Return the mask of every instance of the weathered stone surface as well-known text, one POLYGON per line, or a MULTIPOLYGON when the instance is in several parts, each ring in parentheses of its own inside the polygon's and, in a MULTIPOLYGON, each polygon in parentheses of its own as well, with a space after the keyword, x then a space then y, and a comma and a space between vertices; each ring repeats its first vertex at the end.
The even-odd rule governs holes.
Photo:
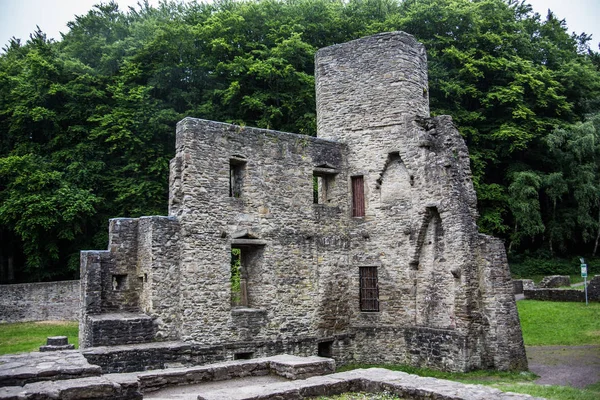
POLYGON ((559 275, 553 275, 551 276, 545 276, 539 284, 537 288, 555 288, 567 286, 570 286, 571 282, 570 281, 570 276, 566 275, 563 276, 559 275))
POLYGON ((530 279, 523 279, 521 280, 523 283, 523 289, 534 289, 535 287, 534 281, 530 279))
POLYGON ((0 386, 20 386, 30 383, 40 381, 72 379, 80 377, 97 376, 101 374, 101 367, 96 365, 92 365, 77 351, 58 351, 49 353, 37 353, 37 352, 0 356, 0 386))
POLYGON ((79 319, 80 281, 58 281, 52 282, 0 285, 0 323, 5 323, 54 320, 75 321, 79 319))
POLYGON ((272 372, 285 378, 294 380, 299 379, 305 379, 312 376, 323 375, 329 374, 335 372, 335 360, 318 357, 299 357, 288 355, 281 355, 268 358, 270 366, 272 372))
MULTIPOLYGON (((169 216, 110 220, 108 251, 82 252, 81 277, 84 299, 81 322, 81 347, 92 347, 108 343, 95 333, 94 323, 104 314, 128 312, 145 313, 154 321, 153 340, 179 340, 191 343, 189 360, 204 362, 271 355, 286 352, 299 355, 327 354, 340 363, 383 360, 464 372, 475 368, 526 369, 526 360, 505 251, 501 241, 478 233, 476 203, 466 144, 448 116, 429 118, 425 48, 408 34, 394 31, 319 50, 315 58, 318 123, 318 138, 187 118, 177 125, 175 158, 171 161, 169 216), (240 304, 231 301, 231 248, 241 249, 240 304), (361 291, 367 281, 373 287, 361 291), (361 292, 373 297, 361 300, 361 292), (315 178, 319 193, 313 193, 315 178)), ((165 362, 156 347, 144 355, 135 352, 111 353, 111 357, 135 357, 153 367, 165 362)), ((105 370, 130 370, 131 360, 106 359, 105 370)), ((188 363, 177 350, 176 362, 188 363)))
POLYGON ((123 400, 138 400, 143 398, 138 386, 137 381, 111 380, 104 377, 100 377, 80 378, 61 381, 53 381, 30 383, 22 387, 16 386, 0 388, 0 399, 3 400, 29 399, 42 400, 58 399, 63 400, 81 400, 85 399, 96 400, 108 399, 123 400))

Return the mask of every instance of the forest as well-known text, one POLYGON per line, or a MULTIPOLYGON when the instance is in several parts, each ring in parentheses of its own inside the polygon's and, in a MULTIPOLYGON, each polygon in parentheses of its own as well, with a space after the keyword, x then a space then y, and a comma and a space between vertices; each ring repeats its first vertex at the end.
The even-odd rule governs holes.
POLYGON ((412 34, 427 47, 429 66, 429 93, 432 115, 450 114, 468 144, 478 201, 480 231, 503 238, 511 262, 547 265, 554 260, 598 256, 600 237, 600 56, 597 38, 568 32, 564 19, 534 13, 525 0, 220 0, 213 3, 163 1, 155 8, 142 1, 137 7, 122 11, 112 2, 102 3, 69 23, 69 31, 55 42, 38 29, 24 42, 13 38, 0 53, 0 267, 0 282, 22 282, 78 278, 80 249, 106 249, 108 218, 167 214, 169 161, 174 153, 175 123, 187 116, 311 135, 315 135, 314 55, 317 49, 379 32, 400 30, 412 34))

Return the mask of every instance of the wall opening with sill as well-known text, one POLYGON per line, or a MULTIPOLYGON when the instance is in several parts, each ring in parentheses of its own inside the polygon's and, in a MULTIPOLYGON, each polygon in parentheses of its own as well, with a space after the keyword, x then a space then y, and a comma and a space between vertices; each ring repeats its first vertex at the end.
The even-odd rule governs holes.
POLYGON ((336 169, 326 165, 313 168, 313 204, 332 204, 332 198, 333 188, 335 180, 335 176, 338 172, 336 169))
POLYGON ((229 181, 229 197, 239 198, 242 197, 243 192, 244 180, 245 171, 247 162, 245 158, 241 156, 234 156, 230 158, 229 168, 230 166, 229 181))
POLYGON ((243 237, 232 239, 231 244, 231 272, 230 276, 231 294, 231 307, 252 307, 251 295, 249 287, 252 281, 252 274, 255 274, 263 259, 263 252, 266 242, 263 240, 243 237))

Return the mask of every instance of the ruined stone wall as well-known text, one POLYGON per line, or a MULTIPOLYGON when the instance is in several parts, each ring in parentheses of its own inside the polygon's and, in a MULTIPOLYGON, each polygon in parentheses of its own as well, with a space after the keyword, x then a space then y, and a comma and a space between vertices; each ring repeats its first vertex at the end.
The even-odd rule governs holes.
MULTIPOLYGON (((348 175, 364 177, 365 216, 350 218, 348 263, 345 268, 351 280, 349 310, 350 325, 359 332, 388 330, 397 327, 414 327, 419 331, 402 345, 398 345, 393 356, 413 364, 463 370, 475 368, 522 368, 526 362, 512 290, 507 291, 508 267, 501 244, 489 243, 478 233, 476 225, 476 197, 472 182, 468 152, 464 141, 448 116, 428 118, 426 50, 413 37, 401 32, 380 34, 319 50, 316 57, 316 79, 318 110, 318 136, 339 141, 348 145, 348 175), (360 312, 358 305, 357 277, 360 266, 377 266, 379 278, 380 311, 376 313, 360 312), (454 362, 431 361, 431 343, 442 343, 438 337, 448 337, 443 348, 435 351, 454 362), (503 344, 511 350, 497 350, 503 344)), ((384 334, 373 334, 371 354, 381 354, 392 342, 384 334)), ((370 359, 370 353, 357 352, 359 360, 370 359)))
POLYGON ((0 285, 0 323, 7 323, 33 321, 58 320, 67 320, 76 321, 79 317, 80 280, 72 281, 64 281, 18 284, 0 285))
POLYGON ((140 308, 144 313, 153 318, 156 329, 154 339, 159 340, 175 340, 179 338, 179 332, 180 320, 182 311, 180 307, 180 279, 179 238, 179 225, 175 217, 153 217, 139 217, 138 228, 138 249, 136 269, 136 275, 141 285, 140 302, 140 308))
POLYGON ((172 162, 171 182, 178 182, 171 190, 170 214, 178 218, 180 229, 179 240, 181 263, 181 338, 208 344, 315 336, 319 327, 336 321, 323 321, 318 311, 321 306, 322 293, 332 288, 321 286, 320 276, 339 264, 344 266, 348 241, 344 233, 344 217, 347 212, 347 178, 343 156, 345 146, 329 141, 292 134, 240 127, 222 123, 186 118, 177 125, 176 161, 172 162), (231 247, 241 246, 247 277, 248 307, 237 308, 231 304, 231 247), (327 204, 313 204, 313 174, 317 168, 328 169, 331 175, 327 204), (230 194, 230 172, 232 163, 242 164, 240 193, 230 194))
MULTIPOLYGON (((145 340, 180 340, 211 349, 209 357, 271 355, 276 351, 333 356, 338 362, 391 362, 462 371, 478 368, 521 369, 527 366, 504 248, 500 241, 478 233, 476 203, 466 144, 448 116, 429 118, 425 48, 408 34, 397 32, 380 34, 320 50, 316 57, 318 138, 187 118, 177 125, 176 155, 170 164, 169 216, 111 220, 109 252, 82 252, 82 286, 89 294, 83 307, 86 318, 82 346, 107 337, 133 344, 145 340), (361 273, 377 273, 377 301, 361 305, 361 273), (241 249, 241 291, 232 293, 232 248, 241 249), (126 318, 139 326, 155 325, 126 337, 126 318), (123 311, 136 314, 118 317, 123 311)), ((373 274, 362 282, 375 281, 373 274)))

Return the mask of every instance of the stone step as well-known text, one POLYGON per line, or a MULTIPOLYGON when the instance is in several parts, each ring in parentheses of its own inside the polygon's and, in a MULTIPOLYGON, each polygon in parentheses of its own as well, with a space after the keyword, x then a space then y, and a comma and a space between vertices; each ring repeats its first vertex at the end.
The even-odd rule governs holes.
POLYGON ((45 353, 35 352, 0 356, 0 387, 5 386, 22 386, 29 383, 53 380, 65 380, 93 376, 99 376, 102 372, 101 367, 89 363, 79 351, 69 350, 71 351, 60 351, 45 353))
POLYGON ((152 318, 145 314, 141 313, 105 313, 107 314, 87 315, 88 342, 85 347, 108 346, 130 344, 148 343, 154 340, 155 329, 152 318))

